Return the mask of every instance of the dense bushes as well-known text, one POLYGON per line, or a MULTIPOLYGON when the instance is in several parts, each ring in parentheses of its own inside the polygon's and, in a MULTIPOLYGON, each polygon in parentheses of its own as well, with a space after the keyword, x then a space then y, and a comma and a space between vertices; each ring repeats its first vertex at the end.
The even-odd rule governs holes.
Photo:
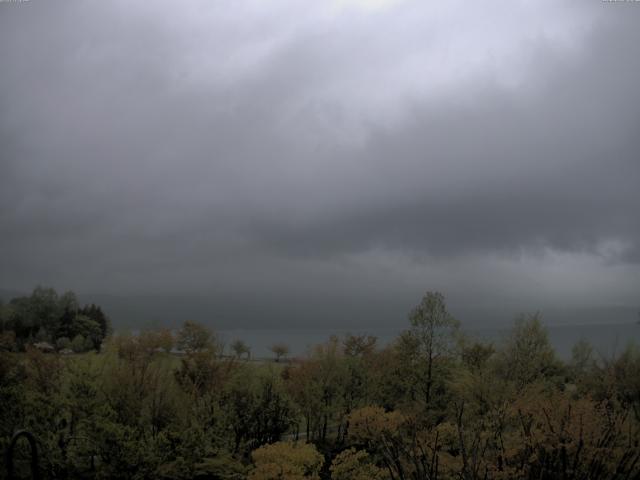
POLYGON ((77 353, 95 349, 99 349, 102 342, 111 331, 110 321, 99 306, 93 304, 81 307, 74 293, 69 291, 59 296, 54 289, 37 287, 30 296, 12 298, 7 305, 0 304, 0 350, 11 351, 24 351, 28 345, 44 342, 60 349, 70 348, 77 353))

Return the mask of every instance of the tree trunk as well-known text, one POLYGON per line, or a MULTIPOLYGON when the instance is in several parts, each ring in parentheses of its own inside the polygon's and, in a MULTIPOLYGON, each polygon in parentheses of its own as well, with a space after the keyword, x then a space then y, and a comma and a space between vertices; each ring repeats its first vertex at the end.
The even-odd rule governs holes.
POLYGON ((428 364, 427 376, 426 389, 426 402, 429 406, 431 398, 432 378, 432 372, 433 358, 431 354, 432 353, 429 353, 428 364))

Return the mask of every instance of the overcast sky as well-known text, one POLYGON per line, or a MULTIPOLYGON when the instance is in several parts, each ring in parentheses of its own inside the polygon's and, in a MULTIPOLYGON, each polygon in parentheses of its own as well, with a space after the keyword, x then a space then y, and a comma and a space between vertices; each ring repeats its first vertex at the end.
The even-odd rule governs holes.
POLYGON ((416 303, 425 290, 440 290, 455 305, 591 306, 640 304, 640 2, 564 1, 481 1, 298 0, 106 1, 102 0, 0 2, 0 289, 29 290, 38 283, 85 293, 142 294, 190 293, 270 298, 352 299, 356 302, 416 303))

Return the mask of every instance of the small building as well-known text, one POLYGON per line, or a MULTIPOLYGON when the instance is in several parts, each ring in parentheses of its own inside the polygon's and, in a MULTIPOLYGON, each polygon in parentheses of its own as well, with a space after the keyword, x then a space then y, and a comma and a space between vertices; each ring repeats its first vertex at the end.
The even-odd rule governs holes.
POLYGON ((37 342, 33 344, 33 347, 44 353, 51 353, 55 352, 55 348, 50 343, 46 342, 37 342))

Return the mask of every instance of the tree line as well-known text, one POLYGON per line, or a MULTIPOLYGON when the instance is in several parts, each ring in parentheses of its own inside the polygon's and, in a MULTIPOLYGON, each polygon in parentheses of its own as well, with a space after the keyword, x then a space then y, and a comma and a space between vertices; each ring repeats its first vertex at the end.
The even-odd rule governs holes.
POLYGON ((48 344, 59 350, 68 349, 79 352, 99 349, 103 341, 111 331, 110 321, 99 306, 92 304, 81 307, 74 292, 69 291, 60 295, 52 288, 36 287, 30 295, 13 298, 6 304, 0 303, 0 347, 6 350, 24 351, 27 346, 39 343, 48 344))
POLYGON ((40 468, 47 478, 232 479, 436 480, 441 479, 640 479, 640 348, 631 345, 613 358, 600 358, 586 342, 576 344, 570 361, 561 361, 554 352, 539 314, 517 318, 508 337, 498 345, 466 336, 447 309, 443 295, 428 291, 408 316, 407 328, 391 345, 379 346, 375 337, 364 335, 335 336, 316 346, 306 358, 281 361, 249 362, 242 342, 234 355, 226 355, 216 333, 194 322, 186 322, 176 334, 165 329, 110 336, 102 352, 66 357, 27 348, 24 353, 0 352, 0 447, 5 448, 14 430, 27 427, 37 437, 41 449, 40 468), (182 355, 169 353, 176 344, 182 355))

